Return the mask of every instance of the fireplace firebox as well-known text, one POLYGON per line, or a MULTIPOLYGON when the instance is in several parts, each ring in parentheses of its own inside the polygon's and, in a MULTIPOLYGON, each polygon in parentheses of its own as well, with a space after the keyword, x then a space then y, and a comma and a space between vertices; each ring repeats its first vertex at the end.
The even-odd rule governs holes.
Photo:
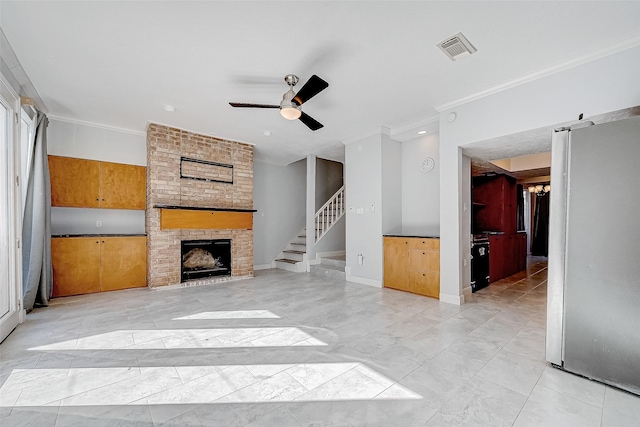
POLYGON ((231 239, 216 239, 214 240, 190 240, 181 242, 181 282, 215 276, 231 276, 231 239))

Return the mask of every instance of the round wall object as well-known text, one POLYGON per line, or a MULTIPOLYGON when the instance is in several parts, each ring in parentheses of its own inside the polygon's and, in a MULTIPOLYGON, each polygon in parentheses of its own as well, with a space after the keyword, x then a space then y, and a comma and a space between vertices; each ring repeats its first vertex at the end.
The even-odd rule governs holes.
POLYGON ((434 168, 435 164, 435 160, 431 157, 427 157, 422 161, 421 168, 423 172, 429 172, 434 168))
POLYGON ((450 123, 451 122, 455 121, 457 117, 456 113, 452 112, 448 114, 447 119, 450 123))

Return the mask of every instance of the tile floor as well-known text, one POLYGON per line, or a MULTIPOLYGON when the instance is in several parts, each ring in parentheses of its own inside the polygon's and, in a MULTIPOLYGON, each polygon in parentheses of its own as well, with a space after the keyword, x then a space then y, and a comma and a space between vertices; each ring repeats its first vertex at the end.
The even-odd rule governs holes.
POLYGON ((278 270, 258 270, 254 279, 201 287, 153 291, 138 289, 54 300, 49 308, 35 310, 0 347, 0 425, 7 426, 358 426, 627 426, 640 425, 640 397, 551 368, 544 362, 546 267, 543 262, 533 262, 527 271, 493 284, 472 296, 471 302, 459 307, 411 294, 278 270))

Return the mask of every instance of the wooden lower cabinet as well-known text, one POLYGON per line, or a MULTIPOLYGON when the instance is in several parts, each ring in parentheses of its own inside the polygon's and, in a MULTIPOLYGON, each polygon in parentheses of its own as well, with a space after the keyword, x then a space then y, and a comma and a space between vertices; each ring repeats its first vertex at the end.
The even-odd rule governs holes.
POLYGON ((132 237, 106 237, 102 239, 100 270, 101 282, 101 291, 108 291, 147 286, 146 274, 147 270, 147 263, 146 240, 146 236, 134 236, 132 237))
POLYGON ((100 283, 100 238, 51 238, 51 248, 53 271, 53 297, 100 292, 101 288, 100 283))
POLYGON ((384 237, 384 286, 390 288, 406 291, 439 299, 440 287, 440 277, 439 266, 440 262, 439 245, 439 238, 418 238, 384 237))
POLYGON ((526 248, 527 237, 525 233, 512 233, 514 234, 489 235, 489 243, 490 283, 492 283, 516 273, 526 268, 527 246, 526 248))
POLYGON ((384 237, 384 286, 390 288, 409 291, 409 286, 407 274, 409 266, 409 259, 407 255, 408 249, 408 244, 407 239, 388 237, 384 237))
POLYGON ((53 297, 83 294, 147 286, 146 275, 147 264, 146 259, 146 236, 108 237, 64 237, 52 238, 51 245, 53 272, 53 297))
POLYGON ((439 299, 440 283, 440 277, 439 272, 435 272, 415 270, 410 270, 409 275, 410 292, 439 299))

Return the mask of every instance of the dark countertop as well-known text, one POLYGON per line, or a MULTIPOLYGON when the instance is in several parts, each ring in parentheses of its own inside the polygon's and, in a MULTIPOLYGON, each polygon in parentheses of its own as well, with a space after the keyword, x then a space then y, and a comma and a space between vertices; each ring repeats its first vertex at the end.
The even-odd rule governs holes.
POLYGON ((90 238, 101 237, 129 237, 146 236, 146 234, 57 234, 50 236, 53 238, 57 238, 80 237, 86 237, 90 238))
POLYGON ((194 210, 217 211, 234 212, 257 212, 257 210, 253 209, 228 208, 204 207, 188 206, 166 205, 159 204, 153 206, 153 208, 164 209, 171 209, 194 210))
POLYGON ((440 239, 440 237, 439 236, 429 235, 421 235, 410 233, 405 234, 401 233, 399 234, 385 234, 382 236, 386 237, 390 237, 419 238, 440 239))

